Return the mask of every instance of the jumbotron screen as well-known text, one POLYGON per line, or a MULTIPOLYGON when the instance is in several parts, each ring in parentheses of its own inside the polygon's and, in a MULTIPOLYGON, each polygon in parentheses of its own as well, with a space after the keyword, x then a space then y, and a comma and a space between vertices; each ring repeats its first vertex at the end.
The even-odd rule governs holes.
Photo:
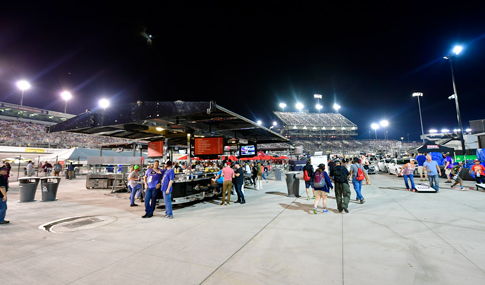
POLYGON ((256 145, 241 145, 240 148, 239 154, 241 157, 250 156, 255 156, 256 154, 256 145))
POLYGON ((224 151, 224 144, 223 137, 212 137, 210 138, 195 138, 194 151, 195 156, 214 155, 222 155, 224 151))

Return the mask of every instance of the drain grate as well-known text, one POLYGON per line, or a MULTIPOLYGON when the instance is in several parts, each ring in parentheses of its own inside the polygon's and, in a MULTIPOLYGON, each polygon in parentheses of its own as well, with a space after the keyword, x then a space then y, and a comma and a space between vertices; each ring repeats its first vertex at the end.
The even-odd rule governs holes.
POLYGON ((106 216, 81 216, 79 217, 71 217, 51 222, 40 226, 39 228, 53 233, 61 233, 77 231, 82 230, 86 230, 101 227, 113 223, 118 219, 116 217, 106 216))

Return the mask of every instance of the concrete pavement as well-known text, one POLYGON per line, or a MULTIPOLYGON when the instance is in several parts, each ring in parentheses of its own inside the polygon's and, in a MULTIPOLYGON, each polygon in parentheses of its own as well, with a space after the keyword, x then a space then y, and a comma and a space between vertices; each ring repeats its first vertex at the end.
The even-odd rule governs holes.
MULTIPOLYGON (((485 278, 484 211, 485 193, 473 190, 463 191, 452 189, 441 178, 439 194, 423 194, 406 192, 402 179, 384 174, 371 176, 372 184, 362 187, 366 204, 351 202, 349 214, 338 214, 332 192, 328 200, 329 213, 315 215, 311 212, 313 200, 307 201, 305 197, 287 198, 285 181, 271 181, 263 184, 264 191, 246 189, 246 205, 219 206, 219 198, 175 207, 173 220, 161 219, 163 209, 157 209, 154 218, 142 220, 143 206, 129 208, 129 202, 123 194, 110 194, 110 190, 85 190, 83 178, 71 181, 62 180, 57 202, 18 203, 18 189, 13 182, 9 196, 7 218, 12 224, 0 226, 0 272, 3 284, 310 284, 481 284, 485 278), (112 217, 112 222, 99 226, 82 226, 63 233, 52 233, 39 229, 40 225, 68 217, 97 215, 112 217)), ((300 192, 304 195, 304 185, 301 181, 300 192)), ((355 200, 355 193, 351 186, 352 196, 355 200)), ((40 200, 40 190, 35 199, 40 200)))

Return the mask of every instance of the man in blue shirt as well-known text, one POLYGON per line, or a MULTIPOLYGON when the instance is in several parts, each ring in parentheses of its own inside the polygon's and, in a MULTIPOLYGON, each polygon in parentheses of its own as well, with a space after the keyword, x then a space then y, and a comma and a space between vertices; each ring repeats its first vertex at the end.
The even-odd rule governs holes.
POLYGON ((428 153, 427 157, 427 161, 425 161, 423 166, 426 170, 428 174, 430 185, 432 188, 436 190, 436 192, 439 192, 439 176, 441 176, 441 171, 439 167, 437 162, 431 159, 433 158, 428 153))
POLYGON ((156 205, 157 195, 161 185, 160 184, 162 176, 163 176, 164 170, 158 169, 159 161, 155 160, 153 168, 147 170, 144 179, 146 191, 145 196, 145 208, 146 214, 141 218, 151 218, 155 209, 156 205))
POLYGON ((165 165, 166 169, 163 175, 163 176, 161 184, 161 188, 163 195, 165 206, 165 210, 166 214, 163 218, 173 219, 171 195, 172 191, 172 187, 174 180, 174 171, 172 168, 172 163, 171 161, 167 161, 165 165))
POLYGON ((445 167, 444 165, 444 167, 445 173, 447 177, 448 180, 444 183, 451 183, 451 173, 453 166, 453 160, 450 156, 449 153, 445 153, 443 154, 444 158, 445 167))
POLYGON ((425 181, 428 180, 427 171, 424 171, 424 166, 423 168, 424 163, 426 160, 426 156, 421 153, 419 153, 418 156, 417 155, 415 159, 418 163, 418 172, 420 175, 420 179, 421 181, 425 181), (423 172, 425 176, 425 179, 423 179, 423 172))

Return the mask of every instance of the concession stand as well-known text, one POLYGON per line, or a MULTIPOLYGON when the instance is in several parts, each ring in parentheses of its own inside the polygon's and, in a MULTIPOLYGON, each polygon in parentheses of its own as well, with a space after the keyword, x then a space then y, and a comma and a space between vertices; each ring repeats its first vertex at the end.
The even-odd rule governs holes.
POLYGON ((256 151, 255 146, 259 143, 288 143, 288 139, 244 117, 222 107, 212 101, 192 102, 177 101, 173 102, 146 102, 138 101, 137 103, 125 104, 114 108, 98 109, 94 111, 88 111, 75 117, 48 128, 46 132, 68 132, 128 139, 132 141, 131 146, 135 157, 137 147, 143 142, 147 142, 148 159, 159 159, 160 161, 173 160, 173 152, 181 147, 186 148, 187 152, 187 169, 176 173, 173 187, 172 198, 174 204, 197 200, 214 195, 212 179, 216 172, 212 169, 205 168, 200 165, 192 166, 193 157, 200 159, 217 159, 224 154, 224 147, 230 146, 238 150, 239 158, 244 157, 256 151))

